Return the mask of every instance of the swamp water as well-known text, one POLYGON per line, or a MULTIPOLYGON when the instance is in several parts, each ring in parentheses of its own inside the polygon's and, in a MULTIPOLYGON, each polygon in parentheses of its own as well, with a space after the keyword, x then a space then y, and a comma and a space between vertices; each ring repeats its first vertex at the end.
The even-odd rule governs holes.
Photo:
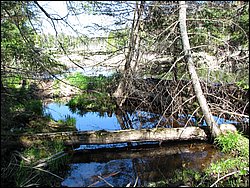
MULTIPOLYGON (((76 151, 70 160, 69 164, 69 169, 61 184, 62 186, 73 187, 110 187, 111 185, 117 187, 124 187, 129 184, 139 186, 148 186, 152 182, 171 179, 175 176, 174 171, 178 170, 178 177, 183 175, 183 170, 192 170, 199 171, 209 166, 223 155, 221 152, 214 148, 214 146, 205 142, 182 142, 178 143, 174 142, 170 142, 160 146, 156 143, 132 143, 133 148, 128 148, 126 143, 121 144, 99 145, 81 145, 76 151), (135 146, 141 145, 140 148, 135 146)), ((80 113, 73 113, 67 105, 55 103, 48 103, 45 108, 45 113, 50 114, 54 120, 64 119, 69 116, 76 119, 76 127, 78 131, 103 130, 109 131, 122 129, 117 118, 117 114, 111 113, 87 112, 81 115, 80 113)), ((137 129, 142 128, 151 128, 155 126, 160 118, 157 114, 141 111, 136 111, 128 115, 131 120, 133 128, 137 129)), ((225 120, 220 120, 221 124, 225 120)))

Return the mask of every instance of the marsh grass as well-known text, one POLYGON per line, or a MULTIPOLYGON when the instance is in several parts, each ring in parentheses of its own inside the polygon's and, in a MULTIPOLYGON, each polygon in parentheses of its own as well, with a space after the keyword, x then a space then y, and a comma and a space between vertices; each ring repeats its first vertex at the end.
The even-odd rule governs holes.
POLYGON ((46 141, 38 145, 28 148, 21 152, 16 151, 11 155, 11 159, 8 165, 5 166, 5 168, 1 167, 1 172, 2 180, 6 181, 9 184, 15 187, 38 186, 53 186, 64 179, 58 175, 63 176, 66 170, 61 170, 65 168, 70 156, 64 155, 57 155, 57 153, 62 154, 65 147, 61 141, 54 142, 50 142, 46 141))
POLYGON ((113 79, 115 79, 115 76, 117 75, 105 76, 101 75, 97 76, 86 76, 79 72, 75 72, 75 73, 70 74, 64 78, 71 84, 74 85, 79 88, 83 90, 89 90, 104 91, 106 90, 113 79))
POLYGON ((77 112, 83 114, 86 112, 92 111, 101 112, 111 111, 115 110, 116 106, 114 102, 107 93, 85 93, 81 95, 79 95, 71 99, 67 104, 69 107, 73 112, 77 112))
POLYGON ((70 127, 74 127, 76 124, 76 118, 69 116, 71 115, 67 115, 66 114, 65 119, 58 120, 58 123, 63 124, 66 126, 70 127))

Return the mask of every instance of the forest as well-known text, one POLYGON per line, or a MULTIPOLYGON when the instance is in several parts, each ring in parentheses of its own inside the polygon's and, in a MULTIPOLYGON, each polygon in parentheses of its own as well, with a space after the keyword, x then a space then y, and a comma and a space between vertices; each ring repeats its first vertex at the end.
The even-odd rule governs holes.
MULTIPOLYGON (((249 1, 62 1, 66 9, 65 15, 53 11, 41 1, 1 1, 1 186, 13 187, 44 186, 73 186, 162 187, 190 186, 195 187, 249 187, 249 31, 249 1), (179 155, 182 157, 190 153, 189 162, 185 162, 176 157, 176 161, 182 164, 171 172, 159 172, 146 178, 146 162, 144 166, 138 162, 132 163, 135 168, 139 166, 142 170, 136 170, 132 178, 121 169, 113 170, 114 166, 108 166, 109 173, 98 173, 89 167, 95 174, 88 179, 83 175, 77 179, 81 184, 67 183, 71 169, 70 165, 80 163, 83 159, 96 162, 107 161, 116 161, 130 158, 134 160, 146 159, 140 157, 156 158, 161 156, 162 163, 171 166, 176 162, 167 162, 179 152, 178 147, 188 151, 179 155), (216 161, 197 162, 201 171, 193 169, 191 159, 200 161, 203 157, 194 158, 195 151, 215 158, 216 161), (52 111, 62 107, 71 111, 61 119, 54 119, 52 111), (103 119, 114 118, 120 128, 113 128, 103 119), (100 125, 93 124, 91 113, 96 114, 100 119, 100 125), (92 24, 83 15, 101 19, 92 24), (90 117, 79 124, 77 117, 90 117), (158 148, 150 153, 149 148, 158 148), (89 124, 93 127, 80 127, 89 124), (113 143, 115 148, 109 148, 113 143)), ((153 165, 148 171, 158 170, 153 165)), ((151 161, 147 164, 156 164, 151 161)))

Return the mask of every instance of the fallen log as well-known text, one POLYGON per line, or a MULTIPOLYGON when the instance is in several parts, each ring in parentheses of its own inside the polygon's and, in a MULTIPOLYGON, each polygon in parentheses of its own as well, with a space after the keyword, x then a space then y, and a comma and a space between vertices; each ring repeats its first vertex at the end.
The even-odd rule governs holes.
POLYGON ((98 144, 105 144, 122 143, 137 142, 158 141, 160 142, 165 141, 169 141, 198 140, 207 140, 207 136, 204 130, 198 127, 188 127, 184 128, 159 128, 145 129, 137 130, 131 129, 112 131, 101 130, 97 131, 79 131, 47 133, 30 134, 14 135, 1 135, 1 146, 15 143, 27 147, 41 143, 43 141, 62 141, 65 145, 98 144))

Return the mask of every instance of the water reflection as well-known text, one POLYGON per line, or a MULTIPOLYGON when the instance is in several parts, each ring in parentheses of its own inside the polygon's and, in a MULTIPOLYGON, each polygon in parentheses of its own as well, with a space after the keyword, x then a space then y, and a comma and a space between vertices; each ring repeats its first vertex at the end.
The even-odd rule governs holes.
MULTIPOLYGON (((171 116, 169 117, 162 116, 159 114, 139 110, 131 111, 126 111, 122 109, 117 108, 114 112, 84 112, 82 113, 74 112, 67 106, 63 104, 55 103, 49 103, 44 110, 46 114, 51 114, 52 118, 56 120, 63 119, 68 116, 72 117, 76 119, 76 126, 77 130, 81 131, 100 130, 107 130, 107 131, 111 130, 132 129, 141 129, 159 127, 169 127, 167 128, 175 127, 194 126, 198 126, 197 122, 195 118, 189 115, 185 116, 181 114, 176 118, 171 116)), ((223 123, 227 123, 238 124, 238 122, 224 119, 213 116, 215 120, 219 125, 223 123)), ((205 120, 198 125, 201 126, 206 126, 205 120)))
POLYGON ((129 183, 134 184, 138 177, 137 186, 147 186, 149 182, 172 178, 175 170, 183 171, 185 169, 190 169, 199 171, 208 166, 213 162, 214 162, 222 156, 222 153, 218 152, 212 145, 205 143, 183 143, 181 144, 173 144, 162 147, 156 148, 133 149, 129 150, 103 151, 104 152, 96 151, 84 151, 76 153, 72 158, 70 164, 70 170, 67 176, 62 183, 62 186, 75 187, 84 187, 88 186, 99 187, 108 187, 111 185, 117 187, 124 187, 129 183))
POLYGON ((119 130, 121 129, 119 123, 118 123, 115 115, 113 113, 110 117, 107 113, 101 114, 97 112, 88 112, 83 115, 81 115, 77 113, 72 113, 72 112, 69 108, 69 107, 63 104, 55 103, 49 103, 44 110, 46 114, 51 114, 52 118, 55 120, 63 119, 68 116, 72 117, 76 119, 76 126, 77 130, 81 131, 100 130, 104 129, 107 130, 119 130))
MULTIPOLYGON (((75 150, 75 153, 68 164, 70 168, 67 175, 61 184, 62 186, 75 187, 84 187, 88 186, 97 187, 110 187, 110 185, 118 187, 124 187, 128 184, 134 185, 136 181, 137 186, 146 186, 151 182, 172 178, 176 169, 181 172, 186 169, 192 169, 198 171, 210 165, 221 157, 222 154, 211 145, 206 143, 194 143, 182 144, 184 143, 175 144, 171 143, 166 146, 157 147, 156 143, 149 143, 154 144, 154 148, 147 147, 141 148, 135 147, 138 143, 132 143, 129 150, 126 142, 121 144, 99 145, 82 145, 75 150), (108 151, 103 148, 108 148, 108 151)), ((169 127, 173 127, 173 117, 166 118, 154 113, 138 110, 131 112, 121 110, 117 110, 111 114, 95 112, 88 112, 83 115, 71 111, 68 106, 55 103, 49 103, 44 113, 50 113, 52 117, 56 120, 62 119, 66 116, 70 116, 76 118, 76 127, 79 131, 92 130, 117 130, 130 128, 139 129, 156 127, 160 121, 162 126, 169 127)), ((184 126, 187 118, 180 116, 177 119, 180 126, 184 126)), ((190 123, 195 123, 194 119, 191 116, 190 123)), ((220 123, 226 122, 220 119, 220 123)), ((142 145, 148 143, 140 143, 142 145)))

